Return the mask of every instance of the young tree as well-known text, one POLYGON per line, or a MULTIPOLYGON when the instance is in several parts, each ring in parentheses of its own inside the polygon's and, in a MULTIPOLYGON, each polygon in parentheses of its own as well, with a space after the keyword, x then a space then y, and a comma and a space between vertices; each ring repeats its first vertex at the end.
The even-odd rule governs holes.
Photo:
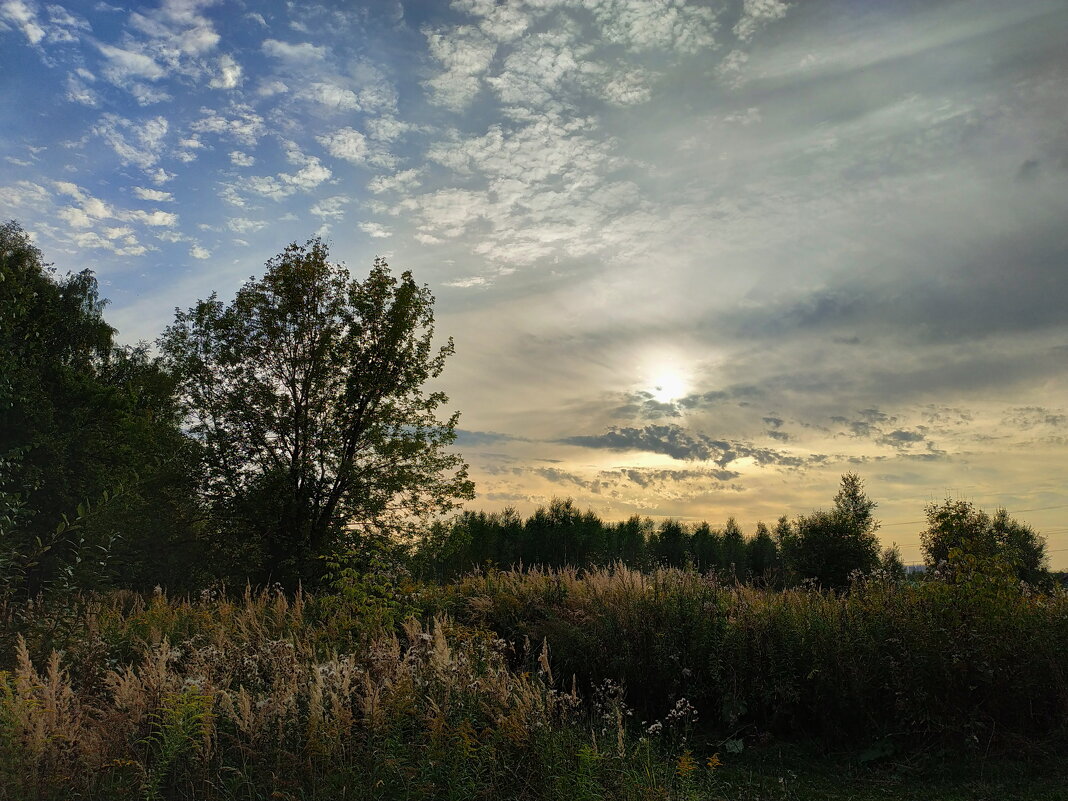
POLYGON ((723 561, 723 569, 729 580, 745 581, 749 573, 748 558, 749 554, 742 530, 734 517, 729 517, 723 530, 720 543, 721 547, 721 557, 723 561))
POLYGON ((474 495, 462 457, 446 448, 454 439, 458 412, 439 420, 436 410, 448 400, 442 392, 424 392, 424 385, 439 375, 454 347, 451 339, 436 349, 433 344, 433 296, 406 271, 396 278, 383 260, 377 258, 366 280, 354 280, 343 266, 329 262, 327 246, 317 238, 301 246, 294 243, 268 262, 263 278, 249 280, 226 306, 214 295, 177 315, 160 340, 160 348, 180 380, 180 393, 190 432, 205 448, 203 491, 234 537, 255 537, 262 568, 256 578, 291 582, 316 575, 317 558, 344 546, 355 530, 398 533, 448 510, 474 495))
POLYGON ((853 571, 869 572, 879 564, 879 545, 875 533, 879 526, 873 515, 876 503, 865 494, 862 481, 856 474, 848 473, 842 476, 840 489, 834 499, 835 505, 830 511, 820 510, 798 518, 794 538, 783 552, 794 562, 788 566, 800 577, 814 579, 822 586, 829 589, 847 589, 853 571))
POLYGON ((753 578, 766 582, 771 580, 778 570, 779 555, 776 546, 775 541, 766 525, 762 522, 758 522, 755 537, 747 543, 748 553, 748 560, 753 578))

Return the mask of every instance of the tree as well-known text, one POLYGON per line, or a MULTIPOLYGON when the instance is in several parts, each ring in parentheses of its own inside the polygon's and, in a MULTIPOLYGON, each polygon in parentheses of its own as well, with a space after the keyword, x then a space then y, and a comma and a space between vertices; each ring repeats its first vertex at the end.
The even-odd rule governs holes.
POLYGON ((1028 525, 1011 518, 1005 509, 998 509, 993 516, 975 507, 970 501, 946 499, 942 504, 931 504, 925 509, 928 527, 921 535, 925 564, 929 570, 941 570, 945 573, 1007 571, 1018 579, 1036 585, 1043 585, 1049 581, 1044 539, 1028 525))
POLYGON ((8 589, 30 595, 61 583, 64 588, 112 580, 137 586, 160 577, 152 568, 189 534, 184 438, 179 428, 171 376, 142 348, 117 347, 114 329, 102 318, 106 302, 99 295, 97 281, 89 270, 57 277, 23 230, 13 221, 0 226, 0 422, 0 496, 7 498, 3 542, 8 589), (64 517, 78 522, 67 526, 64 517))
POLYGON ((758 522, 755 537, 748 542, 748 561, 754 579, 759 579, 766 582, 771 580, 778 569, 779 556, 774 539, 766 525, 762 522, 758 522))
POLYGON ((900 548, 894 543, 882 549, 880 557, 880 563, 879 567, 885 577, 893 581, 902 581, 906 579, 909 574, 902 558, 900 548))
POLYGON ((158 344, 180 381, 179 390, 189 432, 204 447, 203 492, 231 537, 252 540, 253 578, 288 582, 315 576, 319 557, 346 546, 360 532, 400 534, 474 495, 463 458, 446 447, 454 441, 458 412, 439 420, 436 410, 448 400, 441 391, 424 392, 424 385, 440 375, 454 342, 434 347, 433 295, 406 271, 396 278, 384 260, 376 259, 366 280, 354 280, 343 266, 329 262, 327 246, 316 237, 302 246, 295 243, 267 262, 264 277, 250 279, 227 306, 214 295, 177 314, 158 344))
POLYGON ((868 572, 879 565, 879 545, 875 533, 879 526, 873 514, 877 504, 865 494, 862 480, 856 474, 846 473, 842 478, 839 492, 835 496, 833 510, 819 510, 798 518, 793 538, 783 552, 794 562, 790 566, 799 577, 813 579, 827 589, 843 589, 849 586, 851 576, 855 571, 868 572))
POLYGON ((729 517, 726 523, 721 536, 720 545, 724 571, 729 580, 745 581, 749 572, 748 558, 749 554, 742 530, 734 517, 729 517))

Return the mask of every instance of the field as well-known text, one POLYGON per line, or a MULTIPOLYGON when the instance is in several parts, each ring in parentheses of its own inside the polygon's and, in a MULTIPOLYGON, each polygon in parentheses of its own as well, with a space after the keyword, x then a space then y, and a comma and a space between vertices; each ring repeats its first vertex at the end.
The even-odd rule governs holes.
POLYGON ((0 798, 321 799, 355 798, 854 798, 1065 798, 1062 739, 1068 710, 1068 599, 1062 594, 1033 595, 995 580, 965 584, 868 581, 839 596, 807 590, 770 591, 721 584, 711 577, 677 569, 642 573, 621 566, 591 571, 498 572, 471 576, 443 585, 418 582, 402 571, 340 576, 331 593, 209 592, 191 599, 115 592, 7 611, 0 708, 0 798))

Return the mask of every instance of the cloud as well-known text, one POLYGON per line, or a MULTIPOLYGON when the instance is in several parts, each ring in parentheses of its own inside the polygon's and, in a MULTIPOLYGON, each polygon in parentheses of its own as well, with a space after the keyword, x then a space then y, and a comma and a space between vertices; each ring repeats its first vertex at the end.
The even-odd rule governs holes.
POLYGON ((307 94, 307 98, 321 105, 337 111, 358 111, 362 109, 358 96, 352 91, 331 83, 323 82, 317 82, 310 85, 307 94))
POLYGON ((174 200, 173 194, 164 191, 139 187, 134 187, 132 191, 140 199, 158 202, 170 202, 174 200))
POLYGON ((481 88, 481 79, 487 71, 497 49, 496 44, 477 28, 470 26, 459 26, 447 31, 424 31, 430 55, 442 65, 444 71, 427 81, 425 85, 429 91, 431 102, 455 111, 463 110, 474 98, 481 88))
POLYGON ((394 191, 399 192, 407 192, 417 188, 421 185, 420 177, 423 171, 417 167, 411 169, 399 171, 390 175, 377 175, 368 182, 368 189, 373 193, 377 194, 394 191))
POLYGON ((627 427, 612 427, 604 434, 566 437, 558 441, 562 444, 573 445, 581 447, 617 451, 642 451, 665 455, 678 460, 701 461, 712 461, 721 467, 742 459, 751 459, 760 466, 773 465, 792 467, 800 467, 817 457, 803 458, 772 449, 758 447, 738 441, 716 440, 699 433, 692 433, 677 425, 649 425, 641 428, 627 427))
POLYGON ((219 58, 217 73, 211 80, 209 84, 210 88, 229 89, 237 88, 242 81, 243 77, 243 69, 229 54, 225 54, 219 58))
POLYGON ((212 253, 198 244, 194 244, 190 249, 189 253, 192 258, 200 260, 205 260, 211 257, 212 253))
POLYGON ((633 50, 667 49, 691 55, 715 45, 714 33, 717 29, 716 12, 708 7, 678 3, 666 4, 657 0, 605 0, 592 8, 595 20, 599 23, 602 36, 610 42, 624 45, 633 50))
POLYGON ((341 219, 345 214, 345 206, 351 202, 351 198, 344 196, 335 196, 322 199, 311 207, 310 212, 314 215, 325 218, 336 219, 341 219))
POLYGON ((97 47, 108 62, 103 71, 104 76, 111 82, 120 86, 130 86, 134 79, 141 78, 154 81, 164 78, 167 73, 153 58, 143 53, 112 46, 104 43, 98 43, 97 47))
POLYGON ((108 143, 124 164, 132 164, 146 170, 154 166, 160 158, 165 138, 169 130, 169 122, 165 117, 159 116, 138 122, 110 113, 104 115, 93 129, 93 133, 102 138, 108 143))
POLYGON ((283 61, 295 64, 306 64, 323 60, 326 56, 326 47, 317 46, 307 42, 295 44, 290 44, 274 39, 268 39, 263 42, 262 49, 268 55, 283 61))
POLYGON ((200 108, 201 118, 190 125, 190 130, 194 132, 215 134, 221 137, 231 139, 247 146, 254 146, 267 132, 267 128, 262 117, 248 104, 233 104, 227 111, 222 112, 206 107, 200 108))
POLYGON ((246 234, 255 232, 261 230, 267 226, 266 221, 255 221, 245 218, 232 218, 227 221, 227 227, 232 231, 236 233, 246 234))
POLYGON ((330 134, 316 137, 317 141, 333 156, 347 160, 355 164, 361 164, 366 163, 369 153, 369 149, 366 137, 360 132, 348 126, 337 130, 330 134))
POLYGON ((373 238, 387 238, 392 236, 392 232, 380 224, 375 222, 363 221, 358 224, 358 228, 373 238))
POLYGON ((45 31, 39 22, 35 9, 23 0, 4 0, 0 5, 0 18, 12 23, 22 31, 31 45, 38 45, 45 36, 45 31))
POLYGON ((229 155, 231 161, 235 166, 244 167, 249 167, 255 165, 255 158, 241 151, 232 151, 229 155))
POLYGON ((742 14, 733 29, 733 33, 740 41, 749 42, 757 32, 768 24, 783 18, 789 10, 789 5, 779 0, 744 0, 742 14))

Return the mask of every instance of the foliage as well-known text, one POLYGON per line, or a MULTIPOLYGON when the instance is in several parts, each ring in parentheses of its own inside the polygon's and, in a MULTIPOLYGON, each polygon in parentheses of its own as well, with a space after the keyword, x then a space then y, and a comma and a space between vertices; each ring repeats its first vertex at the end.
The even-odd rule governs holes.
POLYGON ((3 553, 0 557, 5 592, 23 598, 45 590, 92 586, 121 572, 128 583, 155 577, 145 559, 188 537, 187 520, 196 514, 190 508, 183 436, 178 428, 171 378, 143 347, 119 348, 113 342, 114 331, 102 317, 105 304, 90 270, 59 278, 43 263, 41 254, 15 222, 0 226, 0 386, 0 515, 3 519, 3 553), (109 564, 100 569, 101 555, 109 564), (122 509, 123 521, 113 517, 122 509))
POLYGON ((399 532, 450 508, 473 493, 461 457, 445 449, 453 440, 458 414, 439 421, 435 411, 448 399, 440 392, 424 393, 423 384, 439 375, 453 349, 452 340, 435 350, 431 293, 405 272, 396 278, 379 258, 364 281, 353 280, 342 266, 329 263, 326 245, 316 238, 303 246, 293 244, 267 263, 265 276, 247 282, 228 306, 213 296, 178 314, 159 342, 169 365, 181 377, 180 394, 190 430, 204 449, 203 489, 231 542, 252 538, 252 578, 294 584, 300 577, 316 577, 319 556, 344 548, 353 526, 399 532))
POLYGON ((879 546, 875 533, 879 526, 873 515, 876 503, 864 493, 863 481, 856 474, 848 473, 842 477, 840 490, 834 499, 834 507, 830 510, 820 510, 798 517, 794 532, 790 537, 788 565, 800 578, 815 580, 819 586, 829 589, 842 590, 847 589, 855 573, 867 573, 879 565, 879 546))
POLYGON ((925 564, 930 571, 939 571, 947 578, 965 580, 978 573, 990 576, 1007 575, 1035 586, 1045 586, 1050 583, 1045 550, 1045 540, 1033 528, 1010 517, 1005 509, 999 509, 992 515, 974 507, 970 501, 946 499, 942 504, 931 504, 926 509, 928 527, 921 535, 925 564))
POLYGON ((468 624, 486 626, 509 641, 549 642, 556 669, 589 689, 608 679, 626 688, 628 701, 648 720, 661 717, 684 697, 700 712, 703 730, 723 739, 735 730, 854 739, 906 733, 913 738, 936 737, 973 744, 999 733, 1006 736, 1057 730, 1068 723, 1068 656, 1060 645, 1068 635, 1068 595, 1033 595, 1013 588, 929 582, 899 582, 880 577, 858 581, 847 594, 827 594, 810 588, 778 591, 728 585, 690 571, 665 570, 643 573, 620 567, 581 572, 535 570, 470 576, 445 589, 438 604, 468 624))
POLYGON ((486 632, 464 628, 439 617, 422 624, 413 619, 344 651, 324 646, 313 603, 278 595, 247 596, 243 604, 208 598, 194 603, 157 596, 147 605, 121 594, 98 602, 86 621, 99 645, 34 659, 31 646, 20 643, 11 672, 0 674, 0 796, 60 800, 71 797, 201 799, 521 798, 538 799, 671 797, 681 786, 673 770, 674 756, 627 732, 618 707, 590 715, 574 692, 557 687, 545 652, 536 671, 512 670, 507 645, 486 632), (147 614, 155 621, 148 637, 136 636, 147 614))

